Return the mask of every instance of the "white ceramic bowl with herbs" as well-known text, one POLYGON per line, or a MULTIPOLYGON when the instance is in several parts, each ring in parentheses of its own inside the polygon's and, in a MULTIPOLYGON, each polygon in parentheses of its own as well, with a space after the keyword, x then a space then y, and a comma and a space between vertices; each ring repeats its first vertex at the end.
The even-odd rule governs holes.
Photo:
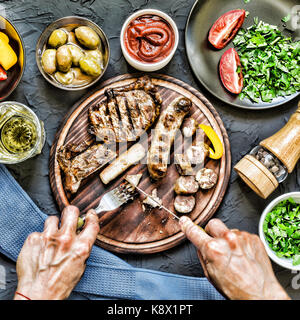
POLYGON ((275 199, 266 207, 261 216, 259 226, 259 235, 270 258, 279 265, 287 269, 294 270, 300 270, 300 192, 290 192, 282 195, 275 199))

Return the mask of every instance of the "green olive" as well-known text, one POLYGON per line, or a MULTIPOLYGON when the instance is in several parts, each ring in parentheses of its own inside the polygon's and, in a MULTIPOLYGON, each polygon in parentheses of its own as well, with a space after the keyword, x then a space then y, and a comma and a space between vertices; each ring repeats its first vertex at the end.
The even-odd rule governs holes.
POLYGON ((51 74, 53 74, 56 70, 56 49, 48 49, 46 50, 45 50, 42 56, 42 66, 45 72, 51 74))
POLYGON ((60 72, 56 72, 54 75, 55 79, 59 82, 64 85, 68 85, 72 83, 74 79, 74 74, 72 69, 71 69, 66 73, 60 72))
POLYGON ((89 49, 96 49, 100 44, 100 39, 98 35, 94 30, 89 27, 85 26, 82 26, 75 29, 75 34, 78 41, 84 46, 89 49))
POLYGON ((80 85, 87 84, 94 80, 94 77, 88 75, 82 72, 80 68, 72 68, 73 70, 74 75, 74 79, 73 84, 76 85, 80 85))
POLYGON ((57 59, 57 63, 59 71, 63 72, 67 72, 70 70, 72 63, 72 56, 68 46, 67 45, 63 45, 57 49, 56 57, 57 59))
POLYGON ((88 57, 87 56, 82 58, 81 58, 79 62, 79 65, 82 71, 88 75, 95 77, 99 76, 100 75, 102 70, 100 65, 94 58, 88 57))
POLYGON ((67 40, 67 34, 64 30, 60 29, 58 29, 53 31, 48 40, 48 44, 52 47, 57 48, 65 44, 66 44, 67 40))
POLYGON ((77 40, 76 39, 75 33, 72 31, 68 33, 68 44, 74 44, 78 46, 79 45, 77 40))
POLYGON ((79 60, 84 56, 84 52, 78 46, 72 45, 67 45, 71 54, 72 58, 72 62, 74 66, 78 66, 79 64, 79 60))
POLYGON ((99 63, 102 68, 103 66, 103 56, 102 52, 98 49, 94 50, 86 50, 85 53, 86 51, 86 55, 87 57, 91 57, 93 58, 99 63))

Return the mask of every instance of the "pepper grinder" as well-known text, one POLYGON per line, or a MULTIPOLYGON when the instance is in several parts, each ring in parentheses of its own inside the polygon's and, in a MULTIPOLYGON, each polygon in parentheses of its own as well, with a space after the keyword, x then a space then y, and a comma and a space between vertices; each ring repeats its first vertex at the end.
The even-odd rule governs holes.
POLYGON ((248 154, 238 162, 234 168, 235 170, 246 184, 261 197, 265 199, 279 186, 279 183, 283 182, 286 178, 293 170, 300 158, 300 101, 298 104, 298 108, 283 128, 272 136, 260 142, 260 144, 251 150, 249 154, 248 154))

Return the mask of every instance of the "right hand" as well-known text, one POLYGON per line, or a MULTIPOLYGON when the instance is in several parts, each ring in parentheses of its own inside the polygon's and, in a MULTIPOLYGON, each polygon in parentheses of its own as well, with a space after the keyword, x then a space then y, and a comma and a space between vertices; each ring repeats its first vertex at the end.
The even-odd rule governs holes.
POLYGON ((258 236, 250 233, 237 230, 229 230, 224 223, 217 219, 212 219, 206 226, 205 231, 200 227, 195 225, 188 217, 184 216, 180 220, 180 225, 182 230, 190 241, 195 245, 198 250, 198 255, 206 276, 215 287, 226 297, 230 299, 243 300, 255 299, 253 300, 274 299, 282 300, 285 299, 290 299, 275 277, 271 264, 262 242, 258 236))

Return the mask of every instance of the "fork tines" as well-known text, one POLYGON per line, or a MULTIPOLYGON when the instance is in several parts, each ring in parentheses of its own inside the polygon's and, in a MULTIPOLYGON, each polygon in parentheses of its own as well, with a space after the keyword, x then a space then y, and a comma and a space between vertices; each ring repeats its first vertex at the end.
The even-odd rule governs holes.
POLYGON ((137 194, 136 189, 127 181, 123 183, 118 187, 116 188, 114 193, 123 201, 126 202, 134 199, 134 198, 137 194))

